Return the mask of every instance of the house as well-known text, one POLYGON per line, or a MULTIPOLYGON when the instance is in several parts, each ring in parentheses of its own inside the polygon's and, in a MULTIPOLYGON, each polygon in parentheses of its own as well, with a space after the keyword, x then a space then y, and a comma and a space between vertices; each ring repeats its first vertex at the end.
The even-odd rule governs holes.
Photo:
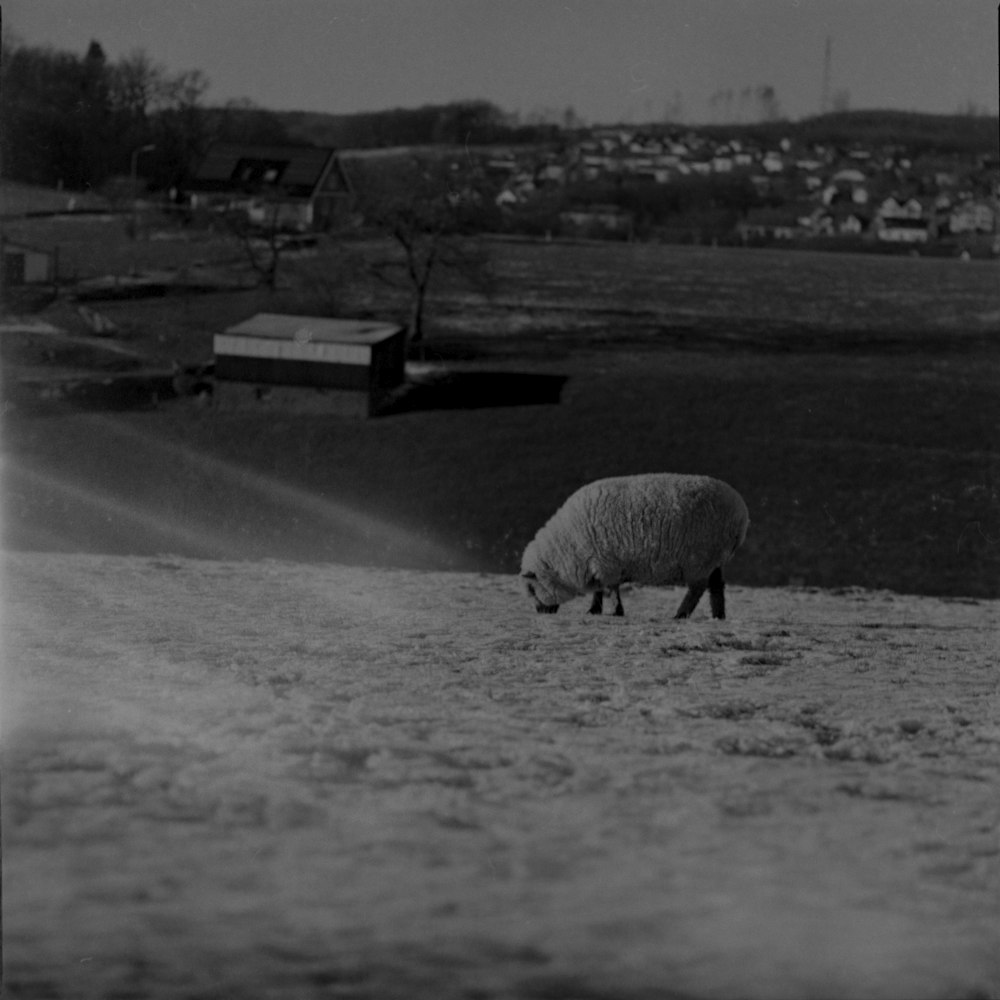
POLYGON ((737 224, 736 231, 743 243, 765 242, 772 240, 792 240, 801 234, 800 223, 794 209, 762 207, 760 208, 751 208, 744 219, 737 224))
POLYGON ((948 231, 954 234, 963 233, 991 233, 995 231, 996 221, 996 210, 994 206, 984 200, 970 200, 959 204, 952 208, 947 218, 948 231))
POLYGON ((913 219, 918 220, 924 217, 924 208, 921 202, 915 197, 911 197, 904 201, 893 195, 881 202, 877 213, 880 218, 889 219, 913 219))
POLYGON ((826 207, 817 207, 810 214, 798 217, 797 224, 805 233, 812 236, 833 235, 834 231, 834 216, 826 207))
POLYGON ((517 162, 513 155, 509 154, 495 155, 486 161, 486 172, 492 176, 507 177, 515 173, 517 169, 517 162))
POLYGON ((495 199, 495 204, 502 209, 509 209, 518 204, 519 200, 518 196, 509 188, 504 187, 497 195, 495 199))
POLYGON ((866 175, 860 170, 851 168, 847 168, 838 171, 832 176, 831 180, 834 185, 843 186, 849 188, 855 185, 863 185, 866 181, 866 175))
POLYGON ((634 215, 616 205, 594 204, 560 213, 560 229, 564 235, 591 238, 616 239, 631 239, 634 225, 634 215))
POLYGON ((927 220, 905 218, 887 219, 876 217, 873 228, 877 238, 884 242, 907 243, 926 243, 930 238, 930 228, 927 220))
POLYGON ((837 231, 842 235, 856 236, 860 235, 866 231, 868 227, 868 221, 864 216, 851 212, 840 218, 837 224, 837 231))
POLYGON ((242 211, 252 223, 295 231, 328 229, 346 221, 352 194, 350 183, 335 149, 312 146, 256 145, 236 143, 215 143, 197 168, 188 187, 192 209, 205 208, 219 212, 242 211))
POLYGON ((781 153, 776 151, 767 151, 764 155, 761 161, 761 166, 765 173, 774 174, 783 172, 785 165, 784 160, 781 153))
POLYGON ((909 244, 926 243, 932 235, 932 220, 925 213, 924 206, 915 196, 904 200, 891 195, 879 205, 872 226, 873 231, 878 239, 885 242, 905 243, 909 244))
POLYGON ((566 178, 566 169, 561 164, 550 163, 542 166, 536 171, 534 180, 536 187, 552 187, 564 185, 566 178))
POLYGON ((591 152, 584 152, 576 160, 568 172, 568 176, 575 180, 593 181, 601 177, 608 167, 608 156, 591 152))
POLYGON ((2 247, 2 286, 8 287, 32 284, 45 284, 52 280, 55 272, 52 252, 13 243, 0 236, 0 247, 2 247))

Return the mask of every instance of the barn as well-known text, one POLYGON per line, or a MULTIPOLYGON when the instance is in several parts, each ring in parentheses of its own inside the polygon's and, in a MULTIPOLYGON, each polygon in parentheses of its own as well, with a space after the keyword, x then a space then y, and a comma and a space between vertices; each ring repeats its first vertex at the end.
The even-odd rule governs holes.
POLYGON ((405 331, 401 326, 373 321, 268 313, 260 313, 214 336, 215 372, 219 404, 265 402, 320 411, 370 416, 404 380, 405 358, 405 331))

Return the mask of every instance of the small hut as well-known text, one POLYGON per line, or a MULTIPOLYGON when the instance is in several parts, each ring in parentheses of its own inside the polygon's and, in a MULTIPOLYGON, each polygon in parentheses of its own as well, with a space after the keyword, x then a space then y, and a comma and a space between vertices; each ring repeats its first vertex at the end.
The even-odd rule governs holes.
POLYGON ((215 372, 220 405, 235 402, 239 404, 268 403, 291 408, 369 416, 375 413, 388 395, 404 381, 405 330, 399 326, 382 322, 267 313, 260 313, 214 336, 215 372))
POLYGON ((0 250, 2 250, 2 284, 8 287, 48 283, 54 279, 53 256, 50 252, 13 243, 0 236, 0 250))

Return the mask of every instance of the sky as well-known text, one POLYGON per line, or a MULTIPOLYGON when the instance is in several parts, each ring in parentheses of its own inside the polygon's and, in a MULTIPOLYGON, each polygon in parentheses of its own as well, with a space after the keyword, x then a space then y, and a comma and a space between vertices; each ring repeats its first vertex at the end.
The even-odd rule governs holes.
POLYGON ((825 49, 830 44, 828 96, 846 93, 852 109, 882 108, 947 113, 970 107, 996 114, 998 107, 998 13, 996 0, 3 0, 3 33, 24 43, 83 53, 95 38, 113 61, 139 48, 171 72, 199 69, 209 78, 208 104, 246 97, 266 109, 345 113, 473 99, 489 99, 507 112, 560 114, 569 106, 587 123, 654 121, 670 117, 694 124, 759 118, 756 88, 771 85, 784 116, 796 119, 820 112, 824 88, 825 49), (729 90, 731 100, 712 96, 729 90))

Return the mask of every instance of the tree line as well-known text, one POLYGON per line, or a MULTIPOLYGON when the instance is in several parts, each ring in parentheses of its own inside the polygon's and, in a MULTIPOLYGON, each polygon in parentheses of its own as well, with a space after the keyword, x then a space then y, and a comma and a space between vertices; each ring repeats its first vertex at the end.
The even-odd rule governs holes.
POLYGON ((491 102, 483 100, 462 100, 445 104, 346 114, 306 112, 279 112, 276 117, 294 137, 319 145, 355 149, 403 146, 524 144, 550 142, 561 137, 560 125, 543 122, 524 123, 515 115, 507 113, 491 102))
POLYGON ((92 41, 83 56, 50 48, 4 42, 0 67, 0 153, 4 178, 75 190, 101 190, 116 178, 129 177, 135 156, 139 175, 153 187, 164 189, 182 185, 192 166, 213 141, 288 142, 290 137, 275 115, 244 100, 213 108, 204 103, 210 80, 199 69, 172 73, 138 49, 116 61, 109 60, 99 42, 92 41))
POLYGON ((183 188, 191 170, 215 140, 270 144, 304 143, 349 148, 442 144, 481 144, 551 140, 559 129, 550 125, 521 125, 488 101, 460 101, 445 105, 345 115, 270 112, 246 100, 231 101, 220 107, 205 103, 210 79, 200 70, 170 72, 140 48, 119 59, 110 61, 99 41, 92 41, 83 55, 4 40, 0 61, 0 169, 4 178, 73 190, 103 190, 116 179, 129 178, 134 164, 143 183, 155 189, 183 188))

